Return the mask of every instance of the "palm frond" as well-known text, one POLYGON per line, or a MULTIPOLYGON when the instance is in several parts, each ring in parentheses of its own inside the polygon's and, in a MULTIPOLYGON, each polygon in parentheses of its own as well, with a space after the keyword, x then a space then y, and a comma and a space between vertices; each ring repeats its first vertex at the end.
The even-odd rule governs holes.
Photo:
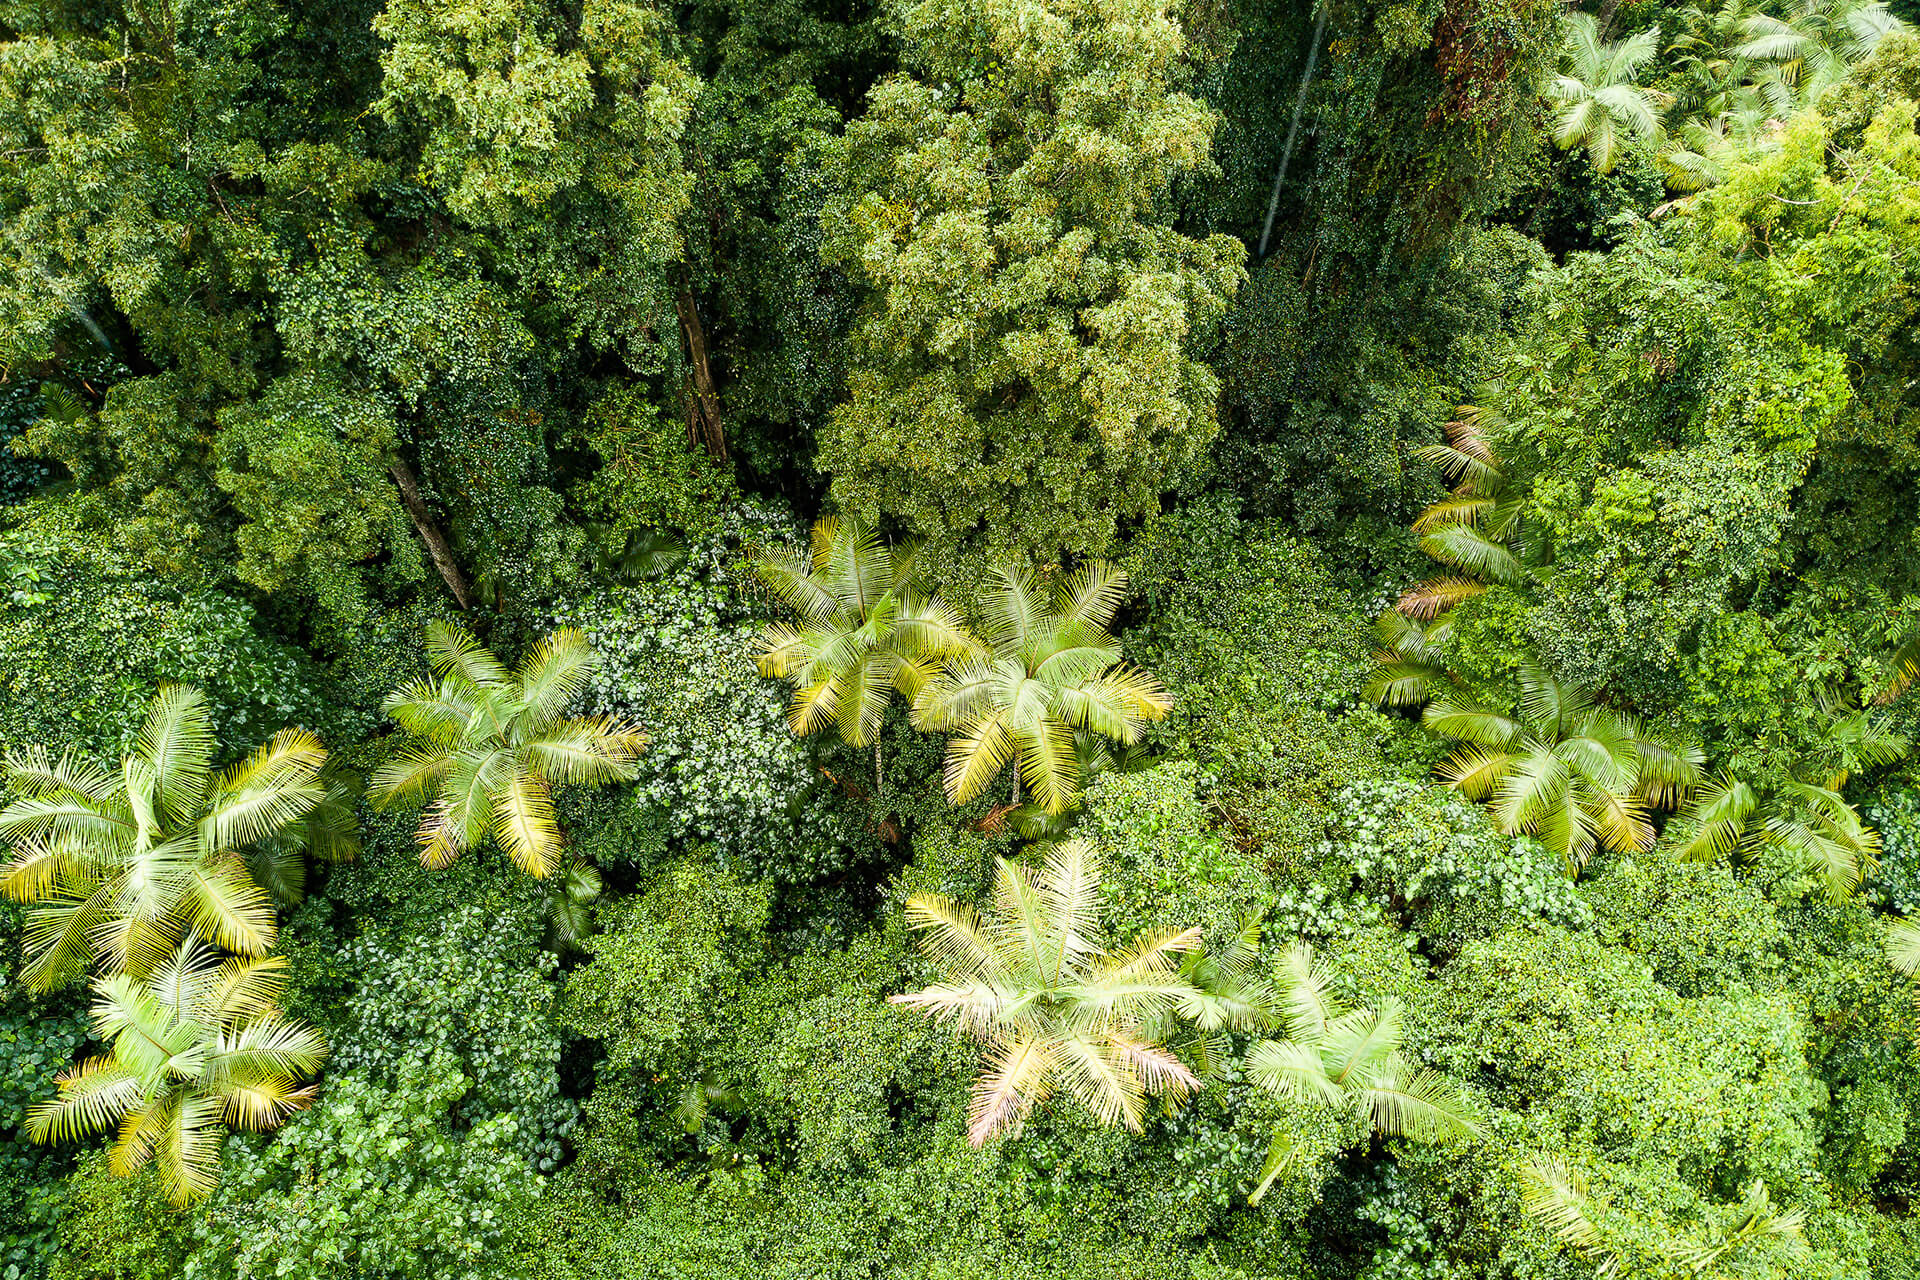
POLYGON ((512 676, 497 657, 466 630, 450 622, 437 620, 428 624, 425 634, 425 646, 431 668, 443 676, 457 676, 479 689, 505 689, 513 684, 512 676))
POLYGON ((517 675, 520 700, 537 723, 543 723, 557 716, 586 687, 599 663, 599 657, 582 631, 575 627, 561 627, 537 643, 524 660, 517 675))
POLYGON ((204 693, 189 686, 169 684, 158 689, 137 740, 136 751, 152 766, 156 777, 160 799, 168 814, 177 819, 193 813, 206 794, 215 742, 211 717, 204 693))
POLYGON ((1046 1099, 1056 1059, 1056 1044, 1016 1036, 997 1053, 991 1067, 977 1079, 969 1109, 969 1142, 977 1147, 1021 1121, 1046 1099))

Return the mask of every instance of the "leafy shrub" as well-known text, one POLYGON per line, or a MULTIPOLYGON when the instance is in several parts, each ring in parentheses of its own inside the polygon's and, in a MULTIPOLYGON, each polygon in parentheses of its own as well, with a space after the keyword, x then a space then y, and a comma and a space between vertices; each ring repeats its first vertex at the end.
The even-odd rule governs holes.
POLYGON ((454 1063, 471 1090, 459 1097, 453 1115, 463 1125, 479 1125, 501 1115, 512 1115, 514 1148, 541 1170, 552 1170, 562 1158, 561 1141, 574 1125, 578 1104, 562 1096, 557 1068, 565 1045, 552 1013, 559 988, 552 978, 554 958, 539 946, 543 924, 538 905, 522 900, 465 904, 444 917, 417 917, 405 932, 378 931, 354 940, 343 949, 342 963, 363 977, 334 1043, 331 1070, 364 1075, 375 1082, 389 1081, 408 1063, 424 1057, 454 1063))
POLYGON ((85 1152, 68 1182, 69 1205, 60 1225, 61 1252, 51 1270, 49 1280, 171 1280, 180 1273, 190 1251, 192 1222, 167 1203, 155 1169, 149 1165, 130 1178, 111 1173, 104 1149, 85 1152))
POLYGON ((122 735, 136 726, 154 689, 163 682, 191 682, 205 689, 212 703, 216 733, 223 741, 253 743, 290 722, 327 729, 323 676, 316 664, 264 631, 250 604, 209 589, 176 587, 83 549, 78 532, 52 536, 17 531, 0 535, 0 568, 31 566, 44 602, 0 599, 0 746, 15 747, 36 742, 110 758, 118 756, 122 735))
POLYGON ((378 1081, 357 1073, 331 1073, 316 1107, 288 1122, 272 1143, 230 1138, 222 1184, 204 1208, 195 1251, 182 1274, 184 1280, 246 1280, 266 1276, 296 1276, 318 1280, 362 1280, 367 1277, 434 1277, 438 1280, 487 1280, 513 1274, 498 1267, 509 1232, 539 1193, 543 1180, 526 1167, 518 1122, 512 1114, 491 1115, 468 1128, 449 1126, 448 1119, 477 1086, 445 1051, 422 1046, 420 1052, 403 1052, 378 1081))
MULTIPOLYGON (((23 1129, 30 1106, 55 1094, 54 1077, 70 1066, 88 1035, 86 1020, 69 999, 54 1007, 17 999, 0 1006, 0 1277, 13 1280, 44 1276, 56 1252, 55 1230, 66 1204, 67 1190, 60 1177, 70 1160, 66 1152, 30 1143, 23 1129)), ((10 918, 18 913, 10 906, 0 909, 10 918)))
POLYGON ((1160 678, 1177 699, 1174 713, 1148 737, 1152 744, 1184 750, 1198 763, 1244 845, 1273 866, 1298 862, 1315 841, 1318 815, 1339 785, 1381 772, 1381 750, 1392 729, 1385 717, 1358 705, 1358 690, 1370 665, 1367 623, 1330 579, 1311 546, 1276 533, 1271 526, 1241 523, 1215 510, 1169 514, 1151 526, 1127 556, 1127 564, 1151 617, 1125 635, 1129 656, 1160 678))
POLYGON ((1599 937, 1644 957, 1660 982, 1686 997, 1723 993, 1736 988, 1768 984, 1778 971, 1784 933, 1771 903, 1755 878, 1738 874, 1731 866, 1681 861, 1656 854, 1608 862, 1585 887, 1599 937))
POLYGON ((1213 829, 1197 790, 1201 781, 1197 766, 1188 761, 1173 761, 1139 773, 1106 773, 1098 776, 1088 791, 1083 834, 1096 842, 1103 856, 1102 892, 1106 905, 1105 916, 1117 937, 1128 937, 1141 930, 1203 927, 1210 945, 1219 947, 1231 940, 1242 923, 1265 911, 1272 899, 1271 880, 1265 869, 1213 829))
POLYGON ((1324 865, 1352 878, 1358 895, 1388 914, 1404 917, 1407 929, 1449 956, 1469 938, 1487 936, 1529 918, 1575 928, 1586 925, 1592 914, 1565 875, 1561 861, 1532 840, 1501 835, 1482 811, 1442 788, 1399 781, 1358 782, 1334 794, 1328 836, 1314 851, 1324 865))

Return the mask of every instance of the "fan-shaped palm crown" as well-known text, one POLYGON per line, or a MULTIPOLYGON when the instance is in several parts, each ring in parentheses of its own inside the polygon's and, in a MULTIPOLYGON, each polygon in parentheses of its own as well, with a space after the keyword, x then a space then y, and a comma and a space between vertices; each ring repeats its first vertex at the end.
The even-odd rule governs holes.
POLYGON ((1463 695, 1441 694, 1423 713, 1427 727, 1464 743, 1437 771, 1448 784, 1477 800, 1488 802, 1503 832, 1531 834, 1566 860, 1570 874, 1576 873, 1599 845, 1618 850, 1646 848, 1655 838, 1647 809, 1676 803, 1698 780, 1702 753, 1692 744, 1671 745, 1647 731, 1635 717, 1596 706, 1588 692, 1529 666, 1521 674, 1522 695, 1517 715, 1507 715, 1480 706, 1463 695))
POLYGON ((1019 1123, 1061 1085, 1102 1121, 1140 1130, 1146 1095, 1184 1096, 1200 1083, 1192 1071, 1144 1030, 1170 1010, 1203 1019, 1212 1007, 1205 994, 1179 974, 1177 957, 1200 946, 1200 930, 1151 933, 1117 954, 1104 951, 1096 927, 1099 866, 1091 846, 1075 840, 1053 847, 1039 872, 1000 859, 990 920, 983 921, 971 908, 934 894, 915 894, 907 904, 908 920, 923 932, 922 947, 944 972, 944 981, 919 992, 893 995, 890 1000, 954 1019, 961 1031, 986 1043, 989 1061, 973 1088, 969 1134, 975 1146, 1019 1123))
POLYGON ((948 795, 956 804, 975 798, 1010 762, 1015 762, 1014 794, 1017 801, 1022 778, 1047 813, 1062 814, 1078 800, 1081 776, 1074 749, 1076 731, 1129 743, 1138 742, 1147 722, 1165 717, 1172 700, 1151 675, 1122 663, 1119 644, 1106 630, 1124 596, 1127 575, 1101 561, 1091 561, 1080 571, 1046 589, 1028 569, 1006 570, 985 608, 991 652, 956 663, 924 689, 916 706, 916 719, 925 728, 958 731, 949 745, 945 782, 948 795))
POLYGON ((76 980, 94 957, 115 968, 140 975, 166 958, 189 933, 241 954, 263 955, 276 937, 274 905, 256 881, 247 859, 298 858, 301 848, 329 858, 350 857, 356 847, 341 787, 321 777, 327 752, 304 729, 286 728, 239 762, 217 772, 212 765, 216 746, 205 696, 189 686, 166 686, 157 693, 135 745, 117 772, 34 749, 6 757, 9 781, 26 795, 0 811, 0 834, 14 849, 0 882, 7 896, 32 905, 25 928, 25 980, 42 989, 76 980))
MULTIPOLYGON (((1430 1142, 1480 1132, 1476 1110, 1453 1082, 1435 1071, 1410 1068, 1400 1053, 1403 1036, 1398 1003, 1384 1000, 1378 1010, 1346 1006, 1331 989, 1327 971, 1304 942, 1290 949, 1279 968, 1277 990, 1287 1021, 1287 1037, 1254 1045, 1246 1060, 1246 1075, 1253 1083, 1276 1094, 1351 1112, 1364 1119, 1376 1135, 1430 1142)), ((1276 1134, 1260 1182, 1250 1198, 1255 1204, 1288 1166, 1296 1149, 1287 1133, 1276 1134)))
POLYGON ((208 1195, 216 1185, 223 1126, 256 1131, 270 1129, 311 1100, 316 1088, 297 1084, 323 1061, 327 1048, 318 1031, 285 1018, 277 1008, 285 958, 225 960, 191 939, 142 981, 120 973, 96 980, 93 1018, 97 1038, 111 1042, 108 1054, 85 1060, 59 1077, 57 1095, 33 1108, 26 1127, 35 1142, 62 1140, 119 1125, 109 1164, 113 1173, 125 1176, 155 1158, 170 1200, 179 1205, 208 1195))
POLYGON ((1613 42, 1602 42, 1594 16, 1577 12, 1566 15, 1561 73, 1548 85, 1548 95, 1561 104, 1552 132, 1555 143, 1564 150, 1583 145, 1597 171, 1608 173, 1616 162, 1623 136, 1651 140, 1659 135, 1658 95, 1635 84, 1638 73, 1660 51, 1658 26, 1613 42))
POLYGON ((823 518, 814 525, 808 557, 770 548, 756 554, 758 574, 774 593, 799 615, 800 625, 773 624, 761 636, 760 674, 793 681, 795 688, 789 715, 794 733, 805 736, 831 725, 852 746, 875 745, 878 772, 878 734, 886 707, 896 691, 912 700, 938 671, 943 660, 976 652, 978 645, 957 616, 938 596, 924 593, 916 579, 911 549, 885 546, 870 526, 852 519, 823 518))
POLYGON ((551 786, 564 783, 602 783, 633 778, 645 737, 635 728, 607 717, 565 718, 562 713, 587 682, 599 659, 580 631, 559 629, 533 648, 517 671, 511 671, 469 634, 447 623, 428 627, 426 645, 434 676, 397 689, 386 699, 386 711, 415 741, 373 773, 372 788, 381 805, 432 797, 419 830, 423 864, 440 869, 491 834, 524 872, 542 878, 550 873, 562 844, 552 805, 551 786))

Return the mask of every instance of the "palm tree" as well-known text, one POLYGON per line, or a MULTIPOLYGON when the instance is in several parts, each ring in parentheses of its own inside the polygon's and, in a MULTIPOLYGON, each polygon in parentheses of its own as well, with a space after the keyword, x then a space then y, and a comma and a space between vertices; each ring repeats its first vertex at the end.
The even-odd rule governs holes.
POLYGON ((207 1196, 217 1185, 222 1126, 260 1132, 276 1127, 287 1115, 308 1105, 318 1086, 298 1086, 298 1079, 318 1069, 327 1049, 318 1031, 284 1017, 277 1008, 285 958, 224 960, 195 940, 189 940, 142 981, 121 973, 96 980, 95 1036, 112 1043, 107 1054, 84 1061, 58 1077, 58 1094, 30 1111, 26 1128, 35 1142, 56 1141, 119 1125, 108 1167, 119 1176, 157 1159, 168 1198, 178 1206, 207 1196))
MULTIPOLYGON (((1376 1009, 1348 1007, 1332 990, 1327 971, 1306 943, 1291 947, 1279 968, 1278 1000, 1286 1011, 1287 1037, 1261 1042, 1248 1052, 1245 1067, 1248 1080, 1276 1095, 1349 1112, 1364 1120, 1380 1138, 1405 1137, 1424 1143, 1480 1133, 1477 1111, 1455 1084, 1435 1071, 1409 1067, 1400 1052, 1404 1036, 1398 1002, 1386 1000, 1376 1009)), ((1258 1203, 1275 1179, 1288 1168, 1298 1148, 1286 1132, 1277 1133, 1250 1203, 1258 1203)))
POLYGON ((1638 86, 1634 79, 1659 50, 1659 30, 1657 26, 1617 41, 1602 42, 1594 16, 1577 12, 1565 16, 1561 73, 1548 85, 1548 96, 1562 105, 1551 130, 1554 141, 1563 150, 1584 146, 1597 172, 1608 173, 1615 165, 1623 134, 1635 139, 1652 140, 1659 136, 1658 93, 1638 86))
POLYGON ((1852 65, 1870 56, 1884 38, 1907 28, 1881 0, 1803 0, 1796 12, 1784 18, 1762 12, 1748 16, 1741 26, 1742 41, 1732 51, 1740 58, 1776 62, 1786 84, 1794 88, 1801 103, 1814 104, 1825 90, 1846 78, 1852 65))
POLYGON ((1834 902, 1848 898, 1877 865, 1880 838, 1841 793, 1854 771, 1893 764, 1905 755, 1912 744, 1883 720, 1857 708, 1830 716, 1820 750, 1794 764, 1801 776, 1778 777, 1758 788, 1726 772, 1698 791, 1684 816, 1694 825, 1692 833, 1679 850, 1681 857, 1702 862, 1740 854, 1751 857, 1771 846, 1789 851, 1801 867, 1817 876, 1834 902))
POLYGON ((1190 1017, 1207 1017, 1206 996, 1178 973, 1178 957, 1200 947, 1200 930, 1151 932, 1123 951, 1108 954, 1097 935, 1099 864, 1091 845, 1073 840, 1054 846, 1037 872, 999 858, 991 920, 984 923, 972 908, 935 894, 914 894, 906 906, 909 923, 923 932, 922 949, 944 972, 944 981, 918 992, 892 995, 889 1000, 955 1020, 960 1031, 986 1043, 989 1063, 973 1087, 968 1138, 976 1146, 1020 1123, 1061 1085, 1103 1122, 1141 1131, 1145 1099, 1151 1093, 1179 1099, 1200 1085, 1195 1073, 1148 1033, 1148 1025, 1171 1009, 1190 1017))
POLYGON ((912 549, 884 546, 871 526, 851 519, 823 518, 813 526, 809 557, 769 548, 755 554, 758 573, 774 594, 800 616, 801 626, 772 625, 762 633, 759 669, 763 676, 790 679, 796 686, 788 717, 795 734, 805 736, 833 724, 844 742, 855 747, 873 746, 876 793, 885 789, 879 730, 894 692, 913 700, 938 670, 943 660, 973 653, 978 646, 955 613, 936 595, 924 594, 916 579, 912 549))
POLYGON ((189 933, 242 955, 262 955, 274 944, 275 910, 249 863, 271 882, 291 882, 302 850, 332 859, 351 858, 356 848, 345 785, 322 776, 327 753, 315 737, 301 728, 285 728, 240 762, 216 772, 212 766, 216 745, 206 698, 198 689, 170 684, 157 692, 131 754, 113 771, 34 748, 5 758, 9 783, 26 795, 0 811, 0 836, 12 844, 13 856, 0 873, 0 891, 30 906, 25 931, 25 981, 43 990, 79 979, 91 958, 139 976, 164 960, 189 933))
POLYGON ((990 653, 960 660, 923 689, 914 711, 922 728, 958 732, 949 744, 945 783, 951 801, 962 804, 978 795, 1013 761, 1013 803, 1019 804, 1022 778, 1046 814, 1062 814, 1078 800, 1082 776, 1075 750, 1077 734, 1091 734, 1129 744, 1138 742, 1147 722, 1165 717, 1172 700, 1152 676, 1122 663, 1119 643, 1106 631, 1124 595, 1127 575, 1102 561, 1090 561, 1078 573, 1045 588, 1030 569, 1006 569, 985 607, 990 653))
MULTIPOLYGON (((1886 945, 1889 962, 1896 971, 1910 979, 1920 977, 1920 923, 1903 919, 1894 919, 1889 922, 1889 931, 1886 945)), ((1915 989, 1915 1003, 1920 1006, 1920 988, 1915 989)))
POLYGON ((1456 487, 1449 495, 1425 510, 1413 523, 1423 551, 1460 575, 1431 580, 1410 590, 1397 606, 1406 616, 1428 620, 1485 590, 1485 582, 1513 585, 1525 580, 1528 561, 1541 559, 1545 544, 1530 538, 1524 515, 1524 490, 1511 484, 1493 442, 1501 421, 1495 413, 1479 406, 1462 404, 1444 428, 1445 442, 1420 447, 1418 456, 1439 466, 1456 487))
POLYGON ((395 690, 385 701, 385 710, 415 742, 377 769, 370 781, 379 806, 433 797, 419 830, 423 864, 438 870, 492 834, 521 870, 539 879, 548 876, 563 844, 552 807, 551 786, 564 783, 603 783, 633 778, 645 735, 609 717, 564 718, 561 713, 584 687, 599 659, 582 634, 575 628, 561 628, 536 645, 514 673, 470 635, 452 624, 437 622, 427 627, 426 648, 435 675, 395 690))
POLYGON ((1492 711, 1462 694, 1443 694, 1427 707, 1423 720, 1430 729, 1464 743, 1437 771, 1450 786, 1479 801, 1488 802, 1500 828, 1509 834, 1528 833, 1565 859, 1570 874, 1577 874, 1598 845, 1621 851, 1650 847, 1655 834, 1647 815, 1650 807, 1674 805, 1697 782, 1702 755, 1692 743, 1674 745, 1651 734, 1635 717, 1596 706, 1588 692, 1529 665, 1521 673, 1522 696, 1516 716, 1492 711))

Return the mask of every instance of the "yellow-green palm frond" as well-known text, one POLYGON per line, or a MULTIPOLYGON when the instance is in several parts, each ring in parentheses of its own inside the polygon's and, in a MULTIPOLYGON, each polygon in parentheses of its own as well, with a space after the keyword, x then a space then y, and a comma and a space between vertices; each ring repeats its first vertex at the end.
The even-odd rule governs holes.
POLYGON ((430 666, 438 674, 463 680, 478 689, 507 689, 513 684, 512 676, 495 655, 466 630, 450 622, 437 620, 428 624, 425 634, 425 646, 430 666))
POLYGON ((1291 1040, 1269 1040, 1258 1043, 1249 1050, 1245 1065, 1246 1077, 1259 1087, 1279 1096, 1293 1097, 1330 1106, 1340 1105, 1344 1099, 1344 1092, 1328 1073, 1316 1047, 1291 1040))
POLYGON ((550 873, 561 844, 561 838, 547 785, 529 769, 513 768, 493 791, 493 831, 501 846, 521 870, 537 879, 543 879, 550 873))
POLYGON ((1389 1054, 1362 1084, 1361 1097, 1376 1132, 1389 1137, 1399 1136, 1426 1143, 1476 1135, 1483 1131, 1478 1111, 1457 1084, 1445 1076, 1428 1069, 1411 1070, 1396 1051, 1389 1054))
POLYGON ((1877 704, 1884 705, 1895 700, 1920 680, 1920 627, 1916 627, 1894 651, 1888 661, 1887 674, 1882 688, 1875 698, 1877 704))
POLYGON ((909 926, 919 931, 920 948, 934 964, 949 973, 970 979, 985 976, 995 971, 1001 963, 994 943, 973 908, 936 894, 916 893, 907 902, 906 915, 909 926))
POLYGON ((1010 727, 1018 749, 1018 768, 1034 800, 1049 814, 1064 813, 1078 802, 1080 778, 1073 733, 1067 725, 1044 715, 1026 723, 1010 727))
POLYGON ((536 723, 543 724, 557 717, 587 685, 599 664, 599 656, 582 631, 575 627, 561 627, 540 640, 526 656, 517 674, 519 700, 536 723))
POLYGON ((1053 1046, 1054 1072, 1076 1099, 1104 1125, 1120 1124, 1137 1134, 1142 1128, 1144 1089, 1136 1072, 1100 1039, 1079 1034, 1069 1034, 1059 1038, 1053 1046))
POLYGON ((1512 548, 1504 542, 1489 537, 1472 526, 1456 523, 1439 526, 1421 535, 1420 546, 1432 558, 1467 575, 1504 585, 1518 584, 1526 575, 1526 570, 1512 548))
POLYGON ((66 1141, 114 1127, 142 1098, 141 1079, 106 1056, 88 1058, 56 1077, 56 1096, 33 1105, 27 1117, 26 1132, 33 1141, 43 1143, 66 1141))
MULTIPOLYGON (((822 580, 815 576, 815 567, 808 556, 777 547, 755 549, 753 557, 756 575, 778 599, 810 623, 824 623, 840 611, 841 605, 822 580)), ((816 525, 814 534, 818 539, 820 526, 816 525)))
POLYGON ((1453 575, 1441 575, 1424 581, 1407 589, 1395 605, 1394 611, 1410 619, 1429 622, 1463 603, 1484 593, 1487 589, 1485 584, 1474 579, 1453 575))
POLYGON ((369 779, 376 809, 384 809, 395 803, 407 803, 421 799, 443 783, 456 763, 456 756, 443 749, 430 746, 408 746, 375 768, 369 779))
POLYGON ((196 933, 226 949, 244 956, 263 956, 272 946, 278 929, 272 902, 237 859, 229 858, 194 866, 187 874, 181 904, 196 933))
POLYGON ((1099 643, 1107 638, 1107 629, 1125 598, 1129 580, 1125 572, 1104 560, 1087 560, 1078 570, 1058 583, 1051 608, 1058 620, 1053 629, 1069 645, 1099 643))
POLYGON ((219 1098, 205 1095, 192 1095, 181 1099, 155 1148, 156 1162, 169 1203, 179 1207, 207 1198, 217 1188, 219 1179, 220 1122, 225 1109, 219 1098))
POLYGON ((1001 716, 992 716, 978 721, 949 741, 944 774, 944 784, 947 796, 956 804, 968 802, 978 796, 992 780, 1000 774, 1015 757, 1016 746, 1001 716))
POLYGON ((991 1066, 976 1081, 969 1109, 969 1142, 977 1147, 1024 1120, 1051 1092, 1050 1082, 1057 1060, 1057 1041, 1013 1037, 995 1054, 991 1066))
POLYGON ((256 959, 235 958, 224 961, 206 980, 201 998, 209 1017, 243 1020, 264 1015, 275 1008, 284 989, 287 962, 285 956, 266 956, 256 959))
POLYGON ((1887 947, 1889 962, 1897 971, 1909 977, 1920 976, 1920 924, 1903 919, 1889 921, 1887 947))
POLYGON ((1076 965, 1098 951, 1096 894, 1102 870, 1099 856, 1093 845, 1084 840, 1066 840, 1050 847, 1037 885, 1050 929, 1049 949, 1061 965, 1076 965))
POLYGON ((480 701, 469 687, 453 676, 413 681, 392 691, 383 701, 383 711, 409 736, 444 745, 455 743, 468 732, 478 713, 480 701))
MULTIPOLYGON (((65 754, 55 759, 43 745, 33 744, 7 754, 1 767, 15 789, 25 794, 40 797, 62 797, 92 801, 95 808, 113 803, 119 784, 118 775, 94 763, 65 754)), ((11 829, 4 815, 0 812, 0 834, 11 834, 11 829)))
POLYGON ((1758 806, 1758 797, 1750 785, 1723 772, 1718 778, 1698 790, 1682 816, 1694 825, 1694 831, 1680 848, 1679 855, 1687 860, 1712 861, 1731 856, 1743 841, 1748 823, 1758 806))
POLYGON ((103 952, 101 931, 114 920, 120 895, 119 880, 77 875, 59 877, 49 892, 38 898, 27 914, 22 940, 25 957, 20 977, 31 990, 52 991, 82 978, 97 952, 103 952))
POLYGON ((1025 566, 1011 566, 998 571, 1000 586, 988 595, 981 608, 988 625, 989 638, 997 655, 1008 656, 1021 653, 1051 630, 1047 598, 1033 570, 1025 566))
POLYGON ((14 902, 30 903, 47 896, 61 878, 82 875, 97 864, 86 845, 71 839, 43 839, 16 841, 13 856, 0 871, 0 891, 14 902))
POLYGON ((1605 1240, 1588 1211, 1589 1196, 1588 1185, 1583 1175, 1560 1157, 1541 1156, 1527 1162, 1523 1169, 1521 1191, 1524 1210, 1552 1232, 1557 1239, 1591 1259, 1602 1260, 1608 1256, 1605 1240))
POLYGON ((154 769, 160 800, 168 814, 177 820, 194 812, 206 794, 215 742, 212 723, 205 696, 199 689, 170 683, 158 689, 138 737, 135 750, 154 769))
POLYGON ((1477 525, 1481 517, 1495 505, 1496 498, 1474 493, 1456 493, 1433 503, 1414 519, 1410 527, 1414 533, 1425 533, 1451 525, 1477 525))
POLYGON ((522 748, 527 764, 548 781, 561 784, 597 784, 631 780, 637 772, 637 760, 647 744, 647 735, 636 726, 606 716, 568 720, 555 725, 522 748))
POLYGON ((893 559, 874 526, 858 519, 829 517, 816 523, 814 537, 815 571, 846 613, 863 620, 894 590, 893 559))

